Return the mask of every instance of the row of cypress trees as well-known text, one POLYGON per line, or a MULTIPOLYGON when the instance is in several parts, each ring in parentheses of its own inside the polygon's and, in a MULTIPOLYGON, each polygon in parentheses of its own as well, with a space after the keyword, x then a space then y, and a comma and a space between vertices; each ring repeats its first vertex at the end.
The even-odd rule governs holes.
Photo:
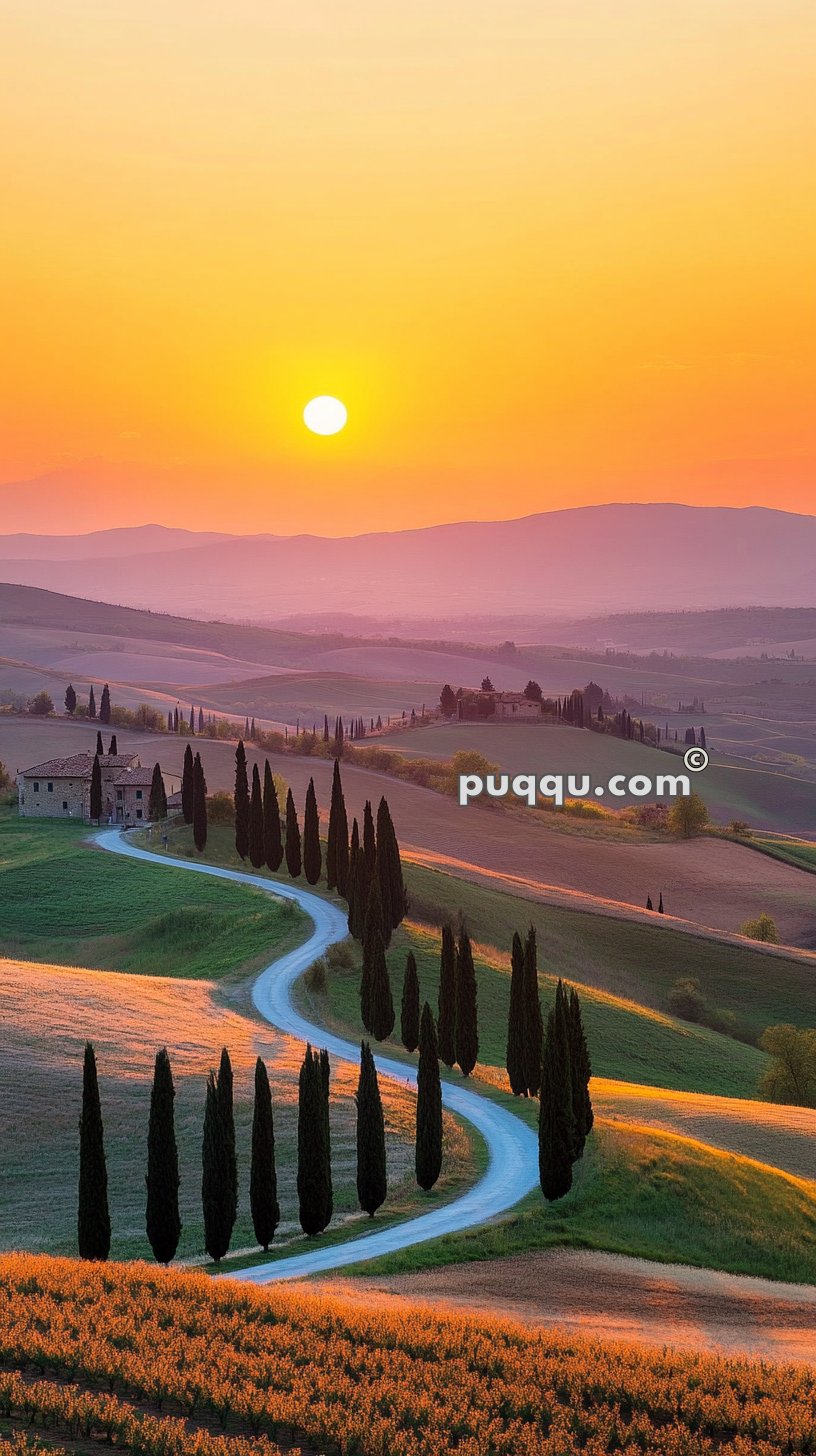
MULTIPOLYGON (((227 1048, 223 1048, 218 1068, 207 1076, 202 1151, 202 1201, 205 1249, 217 1263, 228 1253, 237 1214, 239 1189, 235 1131, 233 1070, 227 1048)), ((333 1204, 329 1110, 330 1068, 328 1053, 307 1046, 299 1074, 297 1188, 300 1226, 309 1237, 321 1233, 331 1221, 333 1204)), ((176 1255, 182 1229, 179 1201, 180 1175, 174 1116, 175 1091, 168 1051, 164 1048, 156 1055, 149 1113, 146 1190, 146 1231, 156 1261, 168 1265, 176 1255)), ((83 1259, 106 1260, 110 1252, 111 1232, 103 1125, 95 1052, 89 1041, 84 1053, 77 1227, 79 1252, 83 1259)), ((369 1044, 363 1040, 356 1100, 357 1193, 360 1206, 372 1218, 388 1196, 384 1114, 375 1063, 369 1044)), ((255 1066, 249 1202, 255 1236, 262 1249, 268 1249, 280 1221, 271 1092, 266 1066, 259 1056, 255 1066)), ((426 1002, 420 1028, 415 1160, 417 1183, 427 1191, 437 1182, 442 1164, 442 1116, 441 1089, 433 1018, 426 1002)))

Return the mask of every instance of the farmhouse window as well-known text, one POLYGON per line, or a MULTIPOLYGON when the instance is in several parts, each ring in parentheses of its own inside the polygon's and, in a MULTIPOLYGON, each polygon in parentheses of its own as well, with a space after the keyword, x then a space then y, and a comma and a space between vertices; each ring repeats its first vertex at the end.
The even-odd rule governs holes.
POLYGON ((53 792, 53 782, 48 782, 47 787, 48 794, 53 792))
POLYGON ((137 788, 135 796, 137 800, 142 800, 143 796, 143 791, 137 788))
POLYGON ((35 793, 39 792, 39 781, 34 781, 33 788, 33 789, 35 793))
POLYGON ((142 809, 136 809, 136 818, 140 821, 143 817, 143 813, 142 809))
POLYGON ((117 801, 123 801, 123 790, 119 789, 117 791, 117 801))
POLYGON ((67 812, 68 810, 68 801, 63 801, 62 806, 63 811, 67 812))

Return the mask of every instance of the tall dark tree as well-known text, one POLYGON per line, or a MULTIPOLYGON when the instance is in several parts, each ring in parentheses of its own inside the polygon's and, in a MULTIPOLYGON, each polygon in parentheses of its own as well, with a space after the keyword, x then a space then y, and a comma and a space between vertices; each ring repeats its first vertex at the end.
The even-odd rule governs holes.
POLYGON ((234 806, 235 832, 235 844, 237 853, 242 860, 246 859, 249 851, 249 825, 250 805, 246 753, 242 739, 237 745, 235 759, 234 806))
POLYGON ((452 927, 448 924, 442 927, 437 1033, 439 1057, 446 1066, 452 1067, 456 1060, 456 945, 452 927))
POLYGON ((361 1046, 361 1059, 356 1101, 357 1111, 356 1134, 357 1156, 357 1190, 360 1207, 372 1217, 385 1200, 387 1193, 386 1149, 383 1111, 375 1064, 368 1042, 362 1041, 361 1046))
POLYGON ((413 951, 409 951, 407 956, 403 982, 401 1006, 401 1041, 407 1051, 412 1052, 417 1049, 419 1039, 420 993, 416 961, 413 951))
POLYGON ((252 1129, 250 1189, 250 1208, 256 1239, 264 1250, 268 1249, 280 1220, 280 1211, 278 1201, 273 1117, 270 1084, 266 1067, 262 1058, 258 1057, 255 1068, 254 1105, 252 1129))
POLYGON ((104 755, 104 746, 101 731, 97 729, 96 752, 100 757, 104 755))
POLYGON ((331 1157, 328 1136, 327 1094, 326 1079, 320 1055, 308 1044, 299 1076, 297 1189, 299 1202, 299 1217, 302 1229, 309 1237, 322 1232, 327 1226, 331 1216, 331 1157))
POLYGON ((376 836, 371 804, 367 799, 364 806, 362 845, 365 857, 367 874, 370 880, 376 871, 376 836))
POLYGON ((562 1001, 557 992, 555 1005, 549 1013, 544 1044, 539 1114, 539 1169, 541 1190, 549 1202, 564 1196, 572 1187, 572 1167, 575 1143, 568 1036, 562 1001))
POLYGON ((405 913, 406 900, 400 852, 387 800, 383 796, 378 806, 376 834, 377 871, 380 878, 386 940, 390 940, 390 933, 401 923, 405 913))
POLYGON ((198 712, 198 731, 199 735, 203 733, 205 725, 203 710, 200 706, 198 712))
POLYGON ((567 1005, 573 1116, 574 1120, 576 1157, 582 1156, 586 1139, 593 1126, 594 1117, 589 1089, 591 1074, 591 1063, 583 1025, 580 1001, 575 988, 570 988, 567 1005))
POLYGON ((456 716, 458 711, 458 701, 455 693, 449 684, 445 684, 440 695, 440 706, 443 716, 450 718, 456 716))
POLYGON ((110 1251, 111 1229, 107 1193, 107 1175, 103 1128, 96 1061, 92 1043, 86 1042, 84 1054, 82 1108, 79 1127, 80 1147, 78 1213, 78 1245, 80 1258, 90 1260, 107 1260, 110 1251))
POLYGON ((519 935, 516 931, 513 936, 511 955, 511 970, 506 1063, 511 1090, 516 1096, 526 1096, 528 1091, 525 1064, 524 980, 525 960, 524 946, 519 935))
POLYGON ((111 713, 111 706, 109 685, 105 682, 103 689, 100 702, 99 713, 99 719, 102 724, 106 725, 110 723, 111 713))
POLYGON ((349 871, 346 895, 349 908, 348 920, 350 933, 356 939, 362 942, 371 881, 368 873, 364 850, 360 842, 356 818, 353 822, 349 853, 349 871))
POLYGON ((190 710, 189 724, 191 736, 195 736, 195 710, 192 704, 190 710))
POLYGON ((200 755, 196 751, 193 767, 193 836, 196 849, 202 854, 206 846, 208 829, 207 802, 207 787, 200 755))
POLYGON ((100 821, 102 814, 102 784, 100 758, 98 752, 94 758, 92 769, 90 788, 89 811, 91 820, 96 823, 100 821))
POLYGON ((319 830, 319 816, 313 778, 310 778, 305 800, 303 838, 303 872, 308 883, 314 885, 319 881, 322 865, 322 855, 319 830))
POLYGON ((395 1017, 389 974, 386 960, 382 921, 382 912, 378 877, 374 876, 371 882, 363 940, 363 961, 361 983, 361 1014, 364 1026, 379 1040, 387 1038, 393 1030, 395 1017))
POLYGON ((88 716, 90 720, 95 720, 97 716, 97 710, 93 685, 91 683, 89 691, 89 697, 88 716))
POLYGON ((264 765, 263 808, 264 858, 267 868, 275 872, 279 869, 283 859, 283 844, 281 830, 280 807, 271 767, 267 758, 264 765))
POLYGON ((185 823, 192 824, 194 813, 193 754, 190 744, 187 743, 184 753, 181 790, 183 819, 185 823))
POLYGON ((180 718, 178 706, 176 705, 173 710, 173 731, 177 734, 180 728, 180 718))
POLYGON ((65 710, 68 715, 74 715, 77 704, 77 696, 72 684, 70 682, 65 693, 65 710))
POLYGON ((531 924, 525 941, 524 954, 524 1009, 523 1016, 524 1038, 524 1062, 526 1087, 530 1096, 537 1096, 540 1089, 543 1040, 543 1026, 538 981, 536 930, 531 924))
POLYGON ((470 1075, 476 1065, 478 1053, 477 985, 471 943, 467 930, 462 926, 456 953, 456 1013, 455 1038, 456 1060, 464 1076, 470 1075))
MULTIPOLYGON (((327 839, 326 860, 327 885, 330 890, 336 888, 341 895, 346 894, 349 866, 349 838, 347 814, 342 786, 339 761, 334 759, 331 800, 327 839)), ((325 737, 328 738, 328 722, 326 718, 325 737)))
POLYGON ((161 821, 167 817, 167 800, 163 777, 160 764, 156 763, 154 767, 151 784, 148 807, 148 817, 151 822, 161 821))
POLYGON ((295 878, 300 876, 302 868, 301 836, 291 788, 287 789, 286 812, 285 853, 287 867, 290 877, 295 878))
POLYGON ((108 749, 109 755, 114 757, 118 755, 118 743, 116 734, 112 734, 110 741, 109 750, 108 749))
POLYGON ((169 1057, 165 1048, 156 1054, 150 1106, 148 1137, 146 1224, 147 1235, 157 1263, 169 1264, 175 1256, 182 1228, 178 1195, 180 1183, 177 1146, 174 1123, 174 1087, 169 1057))
POLYGON ((416 1117, 415 1168, 418 1185, 426 1191, 433 1187, 441 1173, 443 1132, 441 1087, 435 1027, 428 1002, 423 1005, 420 1022, 416 1117))
POLYGON ((263 806, 260 776, 257 763, 253 763, 252 772, 252 785, 250 803, 249 832, 249 847, 248 851, 250 862, 254 868, 259 869, 264 863, 264 833, 263 806))
POLYGON ((207 1082, 202 1153, 202 1199, 206 1250, 214 1261, 219 1262, 228 1251, 236 1217, 234 1124, 230 1138, 231 1104, 231 1080, 225 1092, 229 1095, 221 1097, 220 1074, 210 1071, 207 1082))

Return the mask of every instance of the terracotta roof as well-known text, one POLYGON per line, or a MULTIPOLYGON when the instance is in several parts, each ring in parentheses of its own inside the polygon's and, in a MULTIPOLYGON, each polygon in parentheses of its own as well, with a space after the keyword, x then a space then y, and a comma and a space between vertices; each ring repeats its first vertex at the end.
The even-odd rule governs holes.
MULTIPOLYGON (((65 778, 90 778, 93 770, 94 753, 85 752, 66 757, 51 759, 21 772, 24 778, 38 777, 65 778)), ((111 769, 124 769, 133 763, 137 756, 132 754, 100 755, 100 767, 111 769)))
POLYGON ((126 769, 115 777, 112 782, 117 786, 129 785, 137 787, 148 787, 152 786, 153 770, 143 767, 137 767, 130 769, 126 769))

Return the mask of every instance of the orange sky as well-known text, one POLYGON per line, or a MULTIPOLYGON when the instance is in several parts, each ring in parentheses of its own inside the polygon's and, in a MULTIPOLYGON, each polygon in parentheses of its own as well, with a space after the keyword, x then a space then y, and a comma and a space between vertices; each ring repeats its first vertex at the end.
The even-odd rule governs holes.
MULTIPOLYGON (((94 459, 134 463, 145 490, 112 491, 98 508, 98 526, 155 518, 209 527, 339 533, 475 516, 493 517, 609 499, 667 498, 812 510, 816 492, 816 4, 810 0, 319 0, 0 0, 3 229, 0 239, 0 481, 12 481, 94 459), (336 393, 350 408, 347 432, 328 440, 308 435, 299 417, 307 398, 336 393)), ((49 529, 32 498, 31 526, 49 529)))

